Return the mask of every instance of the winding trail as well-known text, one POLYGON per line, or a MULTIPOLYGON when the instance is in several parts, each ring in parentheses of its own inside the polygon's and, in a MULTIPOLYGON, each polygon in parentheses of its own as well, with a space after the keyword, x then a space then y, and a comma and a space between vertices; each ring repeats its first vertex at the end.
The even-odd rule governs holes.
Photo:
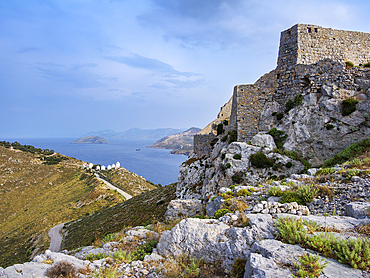
POLYGON ((50 245, 49 250, 53 252, 59 252, 60 250, 62 239, 62 235, 61 237, 60 231, 63 227, 65 223, 62 223, 56 226, 55 226, 49 230, 48 234, 50 238, 50 245))
POLYGON ((110 189, 115 190, 126 198, 127 201, 129 199, 132 198, 132 196, 120 189, 116 187, 107 181, 101 178, 100 177, 96 172, 95 175, 99 180, 100 180, 104 182, 110 189))

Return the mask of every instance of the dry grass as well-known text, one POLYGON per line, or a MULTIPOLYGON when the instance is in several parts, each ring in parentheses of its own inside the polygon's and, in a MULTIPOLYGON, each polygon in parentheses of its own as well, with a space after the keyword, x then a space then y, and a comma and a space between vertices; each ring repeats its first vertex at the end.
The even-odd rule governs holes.
POLYGON ((82 165, 82 162, 72 158, 63 161, 57 165, 42 165, 38 155, 27 153, 17 150, 11 150, 0 146, 0 244, 1 248, 0 265, 4 267, 18 263, 22 263, 29 260, 31 256, 44 251, 49 247, 49 238, 47 233, 50 228, 60 223, 73 220, 101 209, 119 203, 122 199, 118 193, 100 189, 102 183, 91 175, 87 175, 76 165, 82 165))

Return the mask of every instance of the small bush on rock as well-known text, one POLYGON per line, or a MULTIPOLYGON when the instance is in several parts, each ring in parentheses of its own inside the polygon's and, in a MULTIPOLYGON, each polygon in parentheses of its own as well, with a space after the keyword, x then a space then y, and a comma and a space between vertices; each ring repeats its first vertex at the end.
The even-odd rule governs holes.
POLYGON ((224 130, 222 122, 221 124, 220 122, 217 126, 217 135, 220 135, 224 133, 224 130))
POLYGON ((283 192, 280 187, 271 186, 268 191, 268 194, 269 196, 280 197, 283 195, 283 192))
POLYGON ((217 210, 214 214, 214 218, 217 219, 223 216, 228 213, 231 213, 231 211, 227 209, 221 209, 217 210))
POLYGON ((232 181, 237 184, 239 184, 243 182, 243 178, 244 174, 241 172, 236 172, 232 177, 232 181))
POLYGON ((351 98, 350 98, 342 101, 342 116, 347 116, 356 111, 356 105, 357 105, 359 101, 351 98))
POLYGON ((246 261, 244 258, 237 258, 232 267, 232 277, 235 278, 242 278, 244 277, 246 261))
POLYGON ((304 223, 302 219, 298 219, 291 217, 284 217, 286 218, 281 217, 276 221, 274 225, 278 230, 278 237, 282 239, 286 242, 290 244, 294 244, 301 243, 306 237, 306 232, 304 229, 304 223))
POLYGON ((246 196, 251 196, 251 192, 246 189, 242 189, 238 191, 237 194, 238 197, 244 196, 248 195, 246 196))
POLYGON ((228 132, 229 138, 228 144, 229 142, 229 144, 233 142, 237 141, 237 131, 235 130, 230 131, 228 132))
POLYGON ((333 247, 334 251, 338 258, 338 261, 345 264, 349 264, 352 268, 357 269, 368 270, 370 267, 370 243, 368 239, 360 239, 356 240, 352 239, 342 240, 340 239, 333 243, 333 247))
POLYGON ((314 254, 305 253, 305 254, 299 257, 298 258, 299 264, 295 263, 294 264, 298 269, 298 277, 304 278, 308 277, 311 278, 315 278, 319 277, 322 271, 328 264, 329 263, 324 261, 326 260, 320 258, 319 254, 313 255, 314 254))
POLYGON ((241 155, 240 154, 236 154, 232 157, 237 160, 241 160, 241 155))
POLYGON ((354 67, 354 64, 352 62, 348 61, 345 62, 346 66, 350 67, 354 67))
POLYGON ((226 168, 230 168, 231 166, 231 164, 230 163, 226 163, 226 168))
POLYGON ((279 120, 280 120, 285 116, 281 113, 277 113, 276 115, 276 119, 279 120))
POLYGON ((254 154, 251 154, 249 158, 252 166, 256 167, 257 168, 268 168, 273 166, 273 162, 267 158, 265 154, 262 152, 258 152, 254 154))
POLYGON ((366 63, 362 66, 365 67, 370 67, 370 62, 366 63))
POLYGON ((279 202, 283 204, 286 203, 296 202, 297 203, 300 205, 304 205, 305 204, 304 202, 296 191, 286 190, 288 191, 285 191, 281 198, 279 202))
POLYGON ((76 271, 74 267, 71 263, 63 261, 61 261, 53 266, 47 270, 45 274, 47 277, 54 278, 56 277, 61 278, 73 278, 77 277, 76 275, 76 271))
POLYGON ((273 128, 269 130, 268 134, 272 136, 277 147, 278 148, 282 149, 284 143, 287 138, 287 136, 284 131, 276 129, 277 128, 273 128))
POLYGON ((315 198, 318 194, 319 190, 315 187, 312 185, 306 185, 308 186, 303 186, 299 188, 299 195, 301 198, 305 203, 309 203, 312 202, 313 198, 315 198))

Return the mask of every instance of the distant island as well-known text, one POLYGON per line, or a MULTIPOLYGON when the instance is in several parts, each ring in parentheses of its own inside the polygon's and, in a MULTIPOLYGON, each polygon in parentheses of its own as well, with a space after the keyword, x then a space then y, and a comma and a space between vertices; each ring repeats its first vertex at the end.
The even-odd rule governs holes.
POLYGON ((90 132, 82 136, 101 136, 105 138, 110 138, 115 139, 113 138, 135 139, 152 139, 157 140, 164 137, 178 133, 184 131, 183 129, 165 128, 151 129, 147 129, 131 128, 131 129, 121 132, 117 132, 111 129, 93 132, 90 132))
POLYGON ((193 150, 193 139, 194 135, 201 131, 201 130, 202 129, 193 127, 183 132, 182 132, 172 135, 167 136, 157 141, 152 145, 147 147, 151 148, 172 149, 171 154, 180 154, 189 155, 193 150))
POLYGON ((87 136, 80 138, 70 143, 77 144, 106 144, 110 142, 101 137, 97 136, 87 136))

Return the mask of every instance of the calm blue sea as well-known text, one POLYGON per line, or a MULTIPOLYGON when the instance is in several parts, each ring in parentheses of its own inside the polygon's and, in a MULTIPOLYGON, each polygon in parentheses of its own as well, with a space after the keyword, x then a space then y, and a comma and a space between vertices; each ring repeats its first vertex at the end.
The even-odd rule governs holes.
POLYGON ((109 144, 70 144, 77 138, 53 138, 43 139, 39 138, 19 139, 6 139, 0 139, 11 142, 16 141, 24 145, 32 145, 39 148, 46 149, 52 149, 56 152, 84 161, 107 166, 119 161, 121 166, 143 177, 148 180, 158 184, 166 185, 177 181, 178 174, 181 163, 187 160, 187 156, 170 154, 170 150, 146 148, 146 146, 153 144, 154 140, 143 139, 139 140, 135 139, 109 139, 109 144), (140 152, 135 150, 140 148, 140 152))

